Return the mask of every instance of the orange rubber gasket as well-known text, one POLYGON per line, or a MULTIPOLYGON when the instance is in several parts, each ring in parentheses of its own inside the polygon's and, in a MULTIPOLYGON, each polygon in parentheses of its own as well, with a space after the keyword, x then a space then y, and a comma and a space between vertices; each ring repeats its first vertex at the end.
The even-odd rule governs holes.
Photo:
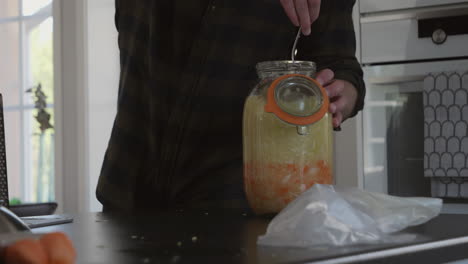
POLYGON ((329 99, 327 94, 323 86, 319 84, 316 80, 307 76, 299 74, 288 74, 275 79, 268 89, 267 94, 267 101, 265 107, 265 112, 273 113, 279 118, 284 121, 291 124, 298 125, 309 125, 318 121, 328 112, 329 104, 329 99), (274 98, 274 94, 275 88, 280 81, 291 77, 302 77, 307 79, 311 81, 316 84, 319 88, 322 94, 323 99, 323 103, 321 107, 318 111, 311 115, 306 117, 301 117, 292 115, 287 113, 280 108, 276 102, 274 98))

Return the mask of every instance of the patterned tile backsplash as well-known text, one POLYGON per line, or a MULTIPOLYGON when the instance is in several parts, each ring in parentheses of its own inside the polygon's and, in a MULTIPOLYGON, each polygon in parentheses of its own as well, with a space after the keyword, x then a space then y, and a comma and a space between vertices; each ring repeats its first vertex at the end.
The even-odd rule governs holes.
POLYGON ((423 95, 424 115, 424 175, 427 177, 432 177, 432 195, 437 197, 468 198, 468 73, 439 73, 429 75, 425 78, 423 95))

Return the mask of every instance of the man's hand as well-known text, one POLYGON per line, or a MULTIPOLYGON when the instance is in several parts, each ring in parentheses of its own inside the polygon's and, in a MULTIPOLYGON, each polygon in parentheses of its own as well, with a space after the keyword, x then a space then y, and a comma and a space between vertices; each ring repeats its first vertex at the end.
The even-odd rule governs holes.
POLYGON ((321 0, 280 0, 281 3, 287 15, 293 24, 298 27, 301 26, 302 28, 302 33, 306 36, 310 34, 311 30, 311 25, 319 16, 320 10, 321 0))
POLYGON ((326 90, 330 99, 329 111, 333 116, 333 127, 338 128, 344 120, 345 120, 351 115, 356 103, 357 99, 357 89, 350 83, 346 81, 342 80, 338 80, 334 79, 334 72, 329 69, 325 69, 317 73, 316 79, 326 90))

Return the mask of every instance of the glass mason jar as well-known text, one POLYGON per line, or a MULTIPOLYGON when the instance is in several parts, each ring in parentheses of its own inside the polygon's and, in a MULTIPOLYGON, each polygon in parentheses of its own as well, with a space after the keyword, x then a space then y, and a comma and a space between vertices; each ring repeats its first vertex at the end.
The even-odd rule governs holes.
POLYGON ((244 106, 243 129, 244 186, 249 203, 254 212, 258 214, 275 213, 279 212, 289 203, 314 184, 333 184, 333 160, 332 115, 328 112, 329 100, 324 88, 314 80, 316 69, 315 63, 307 61, 271 61, 257 63, 257 70, 260 80, 247 98, 244 106))

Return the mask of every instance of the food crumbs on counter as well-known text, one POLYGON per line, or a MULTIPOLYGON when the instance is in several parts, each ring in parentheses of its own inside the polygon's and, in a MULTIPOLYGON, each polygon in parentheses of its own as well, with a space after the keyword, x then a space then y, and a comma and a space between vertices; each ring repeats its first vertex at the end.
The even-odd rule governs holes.
POLYGON ((330 249, 326 247, 314 247, 314 252, 315 250, 320 251, 326 251, 330 249))
POLYGON ((181 247, 182 246, 182 242, 180 241, 178 241, 177 244, 178 247, 181 247))
POLYGON ((195 242, 193 243, 197 242, 198 238, 195 236, 192 237, 192 242, 195 242))

